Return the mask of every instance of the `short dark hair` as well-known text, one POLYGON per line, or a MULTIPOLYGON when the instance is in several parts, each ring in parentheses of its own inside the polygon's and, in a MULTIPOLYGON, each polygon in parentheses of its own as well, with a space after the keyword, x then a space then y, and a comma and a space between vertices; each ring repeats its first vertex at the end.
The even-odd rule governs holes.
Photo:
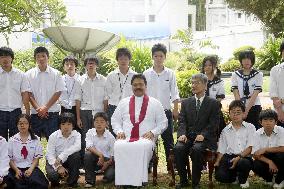
POLYGON ((31 120, 30 116, 26 114, 21 114, 17 117, 16 121, 17 125, 18 125, 21 118, 23 118, 27 119, 27 120, 29 124, 28 132, 30 133, 31 137, 32 140, 36 140, 37 138, 34 133, 32 129, 31 120))
POLYGON ((165 45, 160 43, 158 43, 154 45, 153 46, 151 50, 152 50, 152 57, 154 53, 159 51, 163 52, 163 53, 166 57, 167 51, 167 49, 165 45))
POLYGON ((97 118, 103 118, 107 123, 109 120, 108 115, 104 112, 97 112, 94 116, 93 120, 95 121, 97 118))
POLYGON ((63 123, 71 123, 73 126, 74 129, 76 123, 75 122, 75 117, 73 113, 69 112, 65 112, 61 114, 59 118, 59 127, 60 129, 60 125, 63 123))
POLYGON ((255 53, 251 50, 244 50, 246 51, 241 51, 239 55, 239 61, 241 64, 242 66, 242 60, 248 58, 246 59, 250 59, 252 64, 252 67, 255 63, 255 53))
POLYGON ((65 63, 69 61, 73 61, 74 62, 76 67, 78 66, 78 60, 75 56, 71 55, 67 56, 64 58, 62 64, 63 62, 63 67, 65 63))
POLYGON ((0 50, 0 56, 9 56, 13 59, 11 60, 14 60, 14 53, 12 49, 8 47, 1 47, 0 50))
POLYGON ((280 50, 280 55, 281 55, 284 49, 284 39, 280 45, 279 52, 280 50))
POLYGON ((135 79, 140 79, 144 80, 145 85, 147 86, 147 82, 146 77, 142 74, 137 74, 133 75, 133 76, 131 80, 131 85, 132 85, 135 79))
POLYGON ((278 119, 278 116, 276 112, 276 111, 269 109, 265 109, 267 110, 262 110, 259 115, 259 121, 262 121, 264 119, 274 119, 277 123, 278 119))
POLYGON ((116 52, 116 59, 117 61, 119 57, 123 56, 127 56, 129 59, 130 61, 132 57, 131 53, 128 48, 122 47, 124 48, 118 48, 116 52))
POLYGON ((46 54, 49 59, 49 53, 48 49, 42 46, 37 47, 34 51, 34 59, 35 59, 37 54, 40 53, 46 53, 46 54))
POLYGON ((93 57, 86 57, 84 60, 84 66, 86 66, 88 62, 93 61, 97 64, 98 67, 99 63, 99 59, 95 56, 91 56, 93 57))
POLYGON ((240 100, 233 100, 229 105, 229 113, 233 108, 237 108, 237 107, 241 108, 242 112, 245 112, 245 104, 240 100))

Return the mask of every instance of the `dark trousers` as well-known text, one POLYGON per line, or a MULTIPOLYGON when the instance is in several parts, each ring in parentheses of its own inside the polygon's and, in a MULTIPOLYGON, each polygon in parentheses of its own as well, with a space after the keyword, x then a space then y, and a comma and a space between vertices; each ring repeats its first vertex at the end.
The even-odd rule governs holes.
POLYGON ((111 123, 111 118, 114 112, 117 107, 117 106, 109 104, 108 106, 107 113, 109 120, 109 130, 113 135, 115 138, 116 136, 113 130, 111 123))
POLYGON ((7 141, 9 137, 11 137, 17 133, 18 133, 18 130, 16 121, 18 117, 22 112, 20 108, 18 108, 10 112, 8 111, 0 111, 0 136, 4 137, 7 141))
POLYGON ((174 153, 176 165, 180 178, 180 182, 182 183, 186 183, 188 182, 186 166, 188 161, 188 155, 190 154, 191 159, 192 163, 192 185, 194 186, 199 185, 200 180, 201 176, 201 171, 202 171, 205 160, 204 159, 204 153, 207 147, 207 145, 203 142, 193 142, 193 140, 189 140, 187 143, 177 142, 177 143, 174 148, 174 153))
MULTIPOLYGON (((70 186, 76 185, 79 177, 79 173, 80 163, 77 162, 80 162, 80 154, 79 152, 75 152, 67 158, 66 162, 63 163, 63 166, 68 172, 67 184, 70 186)), ((60 181, 61 178, 57 171, 53 168, 50 164, 46 163, 46 174, 49 181, 50 181, 52 185, 58 185, 60 181)))
MULTIPOLYGON (((96 171, 100 170, 102 167, 98 165, 97 165, 99 158, 98 156, 92 153, 87 151, 85 154, 84 160, 85 170, 85 181, 90 184, 95 185, 96 181, 96 171)), ((115 172, 114 165, 111 165, 105 170, 104 175, 104 179, 110 182, 114 180, 115 172)), ((104 158, 105 161, 107 161, 110 159, 108 158, 104 158)))
POLYGON ((172 150, 174 146, 173 131, 173 116, 171 110, 165 110, 165 113, 168 120, 168 126, 166 130, 161 134, 161 138, 163 139, 163 143, 165 151, 167 163, 168 161, 170 150, 171 148, 172 150))
POLYGON ((31 122, 32 128, 34 132, 36 135, 41 137, 44 135, 48 141, 49 136, 54 132, 59 129, 59 113, 57 112, 49 112, 47 118, 43 118, 43 119, 38 116, 38 114, 32 114, 31 117, 31 122))
POLYGON ((260 128, 261 127, 262 127, 259 122, 259 115, 262 109, 263 108, 259 105, 255 105, 254 107, 253 105, 248 113, 247 118, 243 121, 245 121, 254 125, 256 129, 256 130, 260 128))
MULTIPOLYGON (((278 170, 278 171, 275 178, 275 182, 278 184, 284 180, 284 153, 267 153, 269 154, 264 154, 265 157, 273 161, 276 166, 277 166, 278 170)), ((273 175, 274 174, 269 171, 269 165, 259 160, 255 160, 253 164, 253 171, 258 175, 268 182, 272 182, 273 175)))
POLYGON ((84 157, 86 145, 85 137, 86 139, 86 134, 88 131, 90 129, 94 127, 93 122, 93 118, 92 111, 90 110, 81 110, 80 112, 80 116, 82 123, 83 127, 81 135, 81 149, 80 154, 81 152, 81 158, 82 162, 84 161, 84 157))
POLYGON ((238 176, 238 180, 240 184, 245 184, 249 175, 250 170, 252 169, 253 163, 252 159, 248 157, 242 158, 239 160, 235 168, 234 169, 230 169, 230 168, 232 165, 232 163, 230 161, 235 157, 237 157, 237 155, 232 155, 224 154, 220 161, 220 163, 218 167, 216 167, 215 172, 215 179, 220 182, 225 183, 231 183, 235 181, 237 176, 238 176))
MULTIPOLYGON (((42 171, 37 167, 33 170, 33 171, 30 177, 22 177, 21 179, 17 179, 15 176, 15 171, 10 168, 9 171, 8 178, 6 182, 7 186, 8 189, 47 189, 49 184, 48 181, 42 171)), ((23 174, 28 168, 20 168, 23 174)))

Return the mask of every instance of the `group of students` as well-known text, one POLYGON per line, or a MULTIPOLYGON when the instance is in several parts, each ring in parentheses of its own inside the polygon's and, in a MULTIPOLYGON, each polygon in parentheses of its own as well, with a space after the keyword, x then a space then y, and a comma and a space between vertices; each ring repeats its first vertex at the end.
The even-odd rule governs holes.
MULTIPOLYGON (((7 153, 1 153, 0 184, 6 183, 9 187, 16 188, 23 184, 28 184, 30 188, 46 188, 49 183, 37 167, 38 161, 42 156, 42 148, 38 138, 44 135, 48 141, 46 158, 47 162, 46 167, 47 177, 53 186, 58 185, 61 178, 67 178, 67 184, 72 187, 76 187, 79 174, 79 169, 83 164, 86 171, 86 187, 94 187, 96 172, 105 172, 104 181, 111 181, 115 178, 114 159, 114 148, 115 138, 125 138, 118 129, 112 128, 113 124, 121 129, 125 129, 123 125, 124 118, 120 111, 129 102, 124 99, 138 93, 133 85, 133 78, 136 74, 129 66, 131 54, 127 48, 119 48, 116 52, 118 67, 106 77, 96 72, 100 61, 95 57, 87 57, 84 61, 86 72, 82 77, 75 72, 79 62, 74 56, 67 56, 63 61, 63 66, 66 73, 63 77, 60 72, 48 65, 49 53, 45 47, 37 47, 34 52, 34 56, 37 66, 24 73, 12 66, 14 54, 10 48, 0 47, 0 76, 1 80, 0 103, 0 136, 5 137, 0 139, 2 149, 7 149, 7 153), (26 114, 22 114, 21 109, 25 105, 26 114), (8 147, 5 141, 9 138, 8 147), (116 111, 118 104, 120 108, 116 111), (30 112, 30 103, 32 107, 30 112)), ((216 163, 216 179, 222 182, 230 182, 238 177, 241 187, 248 187, 247 179, 248 173, 252 166, 252 160, 249 156, 253 149, 258 174, 270 182, 271 173, 282 173, 283 165, 269 159, 271 153, 277 152, 277 156, 283 152, 282 128, 275 126, 276 121, 283 126, 284 118, 283 108, 284 88, 280 83, 284 76, 284 70, 283 63, 274 67, 271 71, 270 93, 276 112, 266 110, 261 114, 261 107, 258 95, 262 90, 263 78, 262 73, 254 69, 255 56, 252 51, 245 51, 240 53, 239 58, 242 68, 234 72, 232 76, 232 91, 236 100, 229 105, 229 112, 232 123, 226 126, 221 110, 221 100, 225 98, 224 81, 220 79, 220 72, 217 67, 217 59, 210 55, 203 60, 201 74, 193 75, 192 80, 192 91, 194 96, 182 102, 180 115, 178 111, 179 94, 174 71, 164 66, 167 50, 163 44, 156 44, 152 48, 153 67, 146 70, 143 74, 142 80, 147 87, 147 95, 158 100, 164 111, 160 112, 162 121, 165 114, 167 121, 156 134, 161 134, 164 144, 167 161, 171 149, 175 150, 176 165, 181 178, 179 187, 187 187, 188 183, 182 164, 189 153, 183 144, 192 140, 190 146, 194 148, 191 152, 193 164, 193 187, 198 189, 202 164, 202 154, 192 152, 205 149, 204 143, 210 141, 209 147, 216 148, 213 135, 220 136, 218 146, 219 154, 216 163), (262 141, 269 140, 256 148, 252 143, 252 135, 257 128, 262 141), (174 148, 173 131, 173 120, 179 120, 178 143, 174 148), (266 120, 270 120, 270 127, 265 128, 266 120), (244 168, 244 174, 236 174, 244 168), (191 102, 195 110, 189 109, 191 102), (274 147, 269 150, 263 147, 274 147), (260 113, 260 123, 258 119, 260 113)), ((284 183, 281 176, 276 176, 275 187, 282 187, 284 183)), ((279 49, 284 59, 284 42, 279 49)), ((144 138, 152 139, 153 131, 144 138)), ((143 123, 138 113, 134 115, 143 123)), ((137 128, 134 119, 133 128, 137 128)), ((142 112, 142 100, 140 106, 142 112)))

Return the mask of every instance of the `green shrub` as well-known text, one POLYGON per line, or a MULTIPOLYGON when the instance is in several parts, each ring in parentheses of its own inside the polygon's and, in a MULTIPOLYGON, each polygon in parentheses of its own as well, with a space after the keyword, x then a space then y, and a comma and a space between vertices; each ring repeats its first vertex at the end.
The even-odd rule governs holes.
POLYGON ((240 51, 241 52, 246 50, 250 50, 254 51, 256 49, 254 47, 247 45, 248 46, 243 46, 238 48, 233 51, 233 53, 234 59, 238 60, 239 58, 240 51))
POLYGON ((13 61, 13 66, 14 66, 19 69, 25 72, 30 69, 34 67, 35 65, 35 63, 33 55, 33 49, 27 49, 29 50, 19 51, 15 52, 15 59, 13 61))
POLYGON ((232 58, 230 59, 226 62, 220 65, 220 69, 224 72, 231 72, 236 71, 236 70, 241 68, 241 66, 238 60, 232 59, 232 58))
POLYGON ((275 38, 271 36, 270 36, 263 46, 257 51, 256 52, 257 59, 255 67, 261 70, 267 70, 267 71, 271 70, 272 67, 280 63, 281 59, 280 53, 279 52, 279 48, 281 43, 283 39, 282 37, 280 38, 275 38))
POLYGON ((177 83, 179 91, 180 97, 182 98, 186 98, 192 95, 191 88, 191 83, 190 85, 191 80, 191 76, 194 74, 198 73, 200 72, 194 69, 190 69, 192 70, 177 71, 176 73, 177 83))

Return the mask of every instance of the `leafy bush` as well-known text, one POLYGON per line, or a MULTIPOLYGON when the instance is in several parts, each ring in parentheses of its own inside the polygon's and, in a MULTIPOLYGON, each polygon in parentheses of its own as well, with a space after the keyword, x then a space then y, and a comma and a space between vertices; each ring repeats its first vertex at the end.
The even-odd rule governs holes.
POLYGON ((238 60, 239 58, 240 51, 241 52, 246 50, 250 50, 254 51, 256 49, 254 47, 247 45, 248 46, 243 46, 238 48, 233 51, 233 53, 234 59, 238 60))
POLYGON ((179 91, 180 97, 182 98, 186 98, 192 95, 191 88, 191 83, 190 85, 191 80, 191 76, 194 74, 198 73, 200 72, 194 69, 190 69, 192 70, 177 71, 176 73, 177 83, 179 91))
POLYGON ((230 59, 226 62, 220 65, 220 69, 224 72, 231 72, 236 71, 236 70, 241 68, 241 66, 238 60, 236 60, 232 58, 230 59))
POLYGON ((33 49, 29 49, 24 51, 19 51, 15 52, 15 59, 13 61, 13 66, 14 66, 19 69, 25 72, 30 69, 34 67, 35 65, 35 63, 33 55, 33 49))
POLYGON ((257 59, 255 67, 256 67, 261 70, 271 70, 271 68, 281 62, 281 58, 279 51, 279 48, 281 43, 283 39, 282 37, 278 38, 274 38, 273 36, 270 36, 263 46, 257 51, 256 52, 257 59))

